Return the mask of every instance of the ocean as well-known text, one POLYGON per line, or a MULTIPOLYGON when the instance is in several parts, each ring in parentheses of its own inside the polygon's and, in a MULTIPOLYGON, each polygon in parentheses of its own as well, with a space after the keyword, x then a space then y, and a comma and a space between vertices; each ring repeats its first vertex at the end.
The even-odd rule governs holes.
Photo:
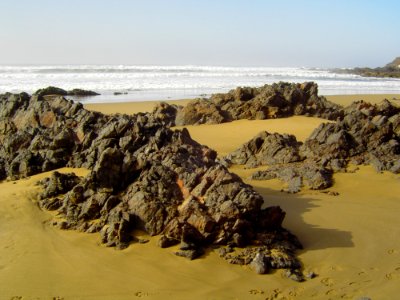
POLYGON ((47 66, 0 66, 0 93, 9 92, 24 92, 32 93, 36 90, 51 85, 66 89, 81 88, 95 91, 101 94, 100 96, 80 98, 79 101, 89 103, 114 102, 149 100, 186 99, 200 97, 206 97, 213 93, 226 92, 238 86, 260 86, 280 81, 297 82, 313 81, 319 84, 319 93, 323 95, 346 94, 371 94, 375 93, 400 94, 400 80, 387 78, 367 78, 356 75, 334 73, 327 69, 310 68, 270 67, 228 67, 206 66, 145 66, 111 65, 49 65, 47 66), (120 93, 118 96, 113 93, 120 93))

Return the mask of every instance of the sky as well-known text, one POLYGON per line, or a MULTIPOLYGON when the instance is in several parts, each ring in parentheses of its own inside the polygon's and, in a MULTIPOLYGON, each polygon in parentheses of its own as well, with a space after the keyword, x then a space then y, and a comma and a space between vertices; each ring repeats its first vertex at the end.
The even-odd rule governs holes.
POLYGON ((207 65, 230 66, 313 67, 349 67, 362 66, 375 67, 384 65, 400 55, 399 19, 400 1, 395 0, 213 0, 36 0, 0 0, 0 65, 21 64, 119 64, 142 65, 207 65))

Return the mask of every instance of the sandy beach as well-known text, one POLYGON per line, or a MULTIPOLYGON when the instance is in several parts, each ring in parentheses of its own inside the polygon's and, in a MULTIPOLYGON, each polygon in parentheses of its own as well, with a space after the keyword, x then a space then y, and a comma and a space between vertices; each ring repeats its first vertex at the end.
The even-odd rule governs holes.
MULTIPOLYGON (((400 176, 388 172, 378 173, 370 166, 355 168, 353 172, 334 174, 334 186, 327 191, 337 192, 336 197, 323 191, 304 190, 297 194, 289 194, 281 191, 284 186, 279 180, 255 181, 247 179, 253 171, 236 166, 231 169, 249 183, 264 197, 265 205, 279 205, 287 212, 284 226, 294 233, 304 245, 304 249, 298 253, 305 270, 315 272, 317 276, 302 283, 295 282, 283 277, 280 270, 268 275, 257 275, 248 268, 228 264, 211 251, 198 260, 191 261, 175 256, 172 249, 162 249, 156 246, 157 237, 150 238, 150 242, 146 244, 135 243, 120 251, 100 245, 99 235, 60 230, 49 225, 53 215, 37 208, 36 200, 39 189, 35 182, 51 174, 44 173, 25 179, 0 183, 0 232, 2 243, 0 250, 0 299, 252 299, 358 299, 363 296, 373 299, 397 299, 399 290, 400 279, 400 219, 397 215, 400 210, 400 176)), ((293 134, 302 142, 320 124, 327 120, 303 117, 291 117, 282 119, 262 120, 243 120, 217 125, 185 126, 195 140, 216 150, 221 157, 234 150, 262 130, 293 134)), ((130 113, 151 111, 156 102, 87 104, 85 108, 106 113, 130 113)), ((365 100, 376 104, 386 98, 398 104, 400 95, 347 95, 343 96, 327 96, 328 100, 347 106, 354 100, 365 100)), ((88 170, 64 168, 62 172, 74 172, 83 177, 88 170)), ((172 102, 185 105, 188 100, 172 102)))

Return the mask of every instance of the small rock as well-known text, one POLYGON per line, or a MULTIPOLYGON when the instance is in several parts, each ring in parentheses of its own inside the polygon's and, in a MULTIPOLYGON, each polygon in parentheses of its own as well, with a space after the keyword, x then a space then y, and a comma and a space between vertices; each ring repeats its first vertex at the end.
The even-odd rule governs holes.
POLYGON ((315 272, 311 271, 310 272, 306 272, 305 275, 306 278, 311 279, 312 279, 318 276, 315 272))
POLYGON ((290 279, 299 282, 303 282, 304 280, 303 274, 297 269, 289 269, 285 271, 285 276, 290 279))
POLYGON ((257 253, 253 260, 252 260, 250 264, 250 268, 254 270, 257 274, 264 274, 268 273, 269 270, 268 265, 268 261, 266 257, 262 254, 261 253, 257 253))
POLYGON ((175 239, 171 238, 169 238, 163 235, 164 236, 161 236, 158 242, 158 246, 162 248, 167 248, 175 245, 179 243, 179 241, 175 239))
POLYGON ((204 250, 201 248, 196 248, 198 249, 184 250, 183 250, 175 252, 175 255, 187 258, 191 260, 193 260, 203 255, 204 254, 204 250))

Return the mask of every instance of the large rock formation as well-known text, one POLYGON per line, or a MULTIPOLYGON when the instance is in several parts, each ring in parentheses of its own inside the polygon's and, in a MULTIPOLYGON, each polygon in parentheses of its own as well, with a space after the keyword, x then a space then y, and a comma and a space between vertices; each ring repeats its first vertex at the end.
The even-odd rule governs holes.
POLYGON ((339 106, 326 100, 324 97, 318 96, 318 89, 317 84, 310 82, 299 84, 281 82, 270 85, 265 85, 259 88, 239 87, 224 94, 218 94, 212 95, 210 99, 198 99, 181 108, 171 111, 169 118, 170 124, 179 126, 184 125, 211 124, 215 124, 242 119, 265 119, 285 117, 296 115, 314 116, 334 120, 342 115, 342 113, 339 106))
POLYGON ((349 162, 357 165, 362 164, 373 164, 378 171, 388 170, 399 174, 400 148, 400 108, 391 104, 389 101, 385 100, 382 103, 375 105, 360 101, 354 103, 345 109, 345 116, 338 122, 321 124, 311 135, 305 142, 300 152, 307 158, 311 158, 321 164, 334 170, 339 170, 345 167, 349 162))
POLYGON ((294 136, 268 133, 264 131, 227 156, 225 160, 232 164, 244 164, 248 167, 253 167, 261 165, 269 165, 268 170, 258 171, 252 175, 252 178, 262 180, 278 178, 288 183, 288 192, 298 192, 304 184, 313 189, 324 189, 333 185, 332 174, 339 171, 345 171, 349 162, 356 165, 365 164, 371 164, 379 171, 387 170, 396 173, 400 173, 400 108, 386 100, 379 104, 373 105, 359 100, 343 110, 343 116, 335 123, 324 123, 314 130, 304 144, 298 143, 294 136))
POLYGON ((71 174, 54 173, 52 177, 42 182, 44 189, 39 203, 42 208, 57 211, 63 218, 53 223, 61 228, 100 233, 102 242, 108 246, 123 248, 135 241, 133 230, 140 229, 151 235, 161 235, 160 246, 164 247, 179 243, 181 249, 177 254, 193 259, 202 253, 202 247, 213 245, 235 247, 253 246, 252 250, 245 253, 246 259, 239 259, 244 253, 230 253, 227 259, 234 263, 248 264, 263 257, 269 268, 279 267, 297 270, 301 265, 294 255, 295 249, 301 246, 295 237, 281 226, 285 213, 278 207, 262 208, 263 198, 236 175, 231 173, 223 166, 216 162, 216 152, 192 140, 187 130, 173 131, 164 126, 166 120, 162 110, 158 114, 115 115, 109 116, 85 110, 81 104, 66 100, 61 96, 50 97, 41 95, 31 96, 23 93, 0 95, 0 177, 18 178, 65 166, 89 168, 90 172, 84 179, 71 174))

